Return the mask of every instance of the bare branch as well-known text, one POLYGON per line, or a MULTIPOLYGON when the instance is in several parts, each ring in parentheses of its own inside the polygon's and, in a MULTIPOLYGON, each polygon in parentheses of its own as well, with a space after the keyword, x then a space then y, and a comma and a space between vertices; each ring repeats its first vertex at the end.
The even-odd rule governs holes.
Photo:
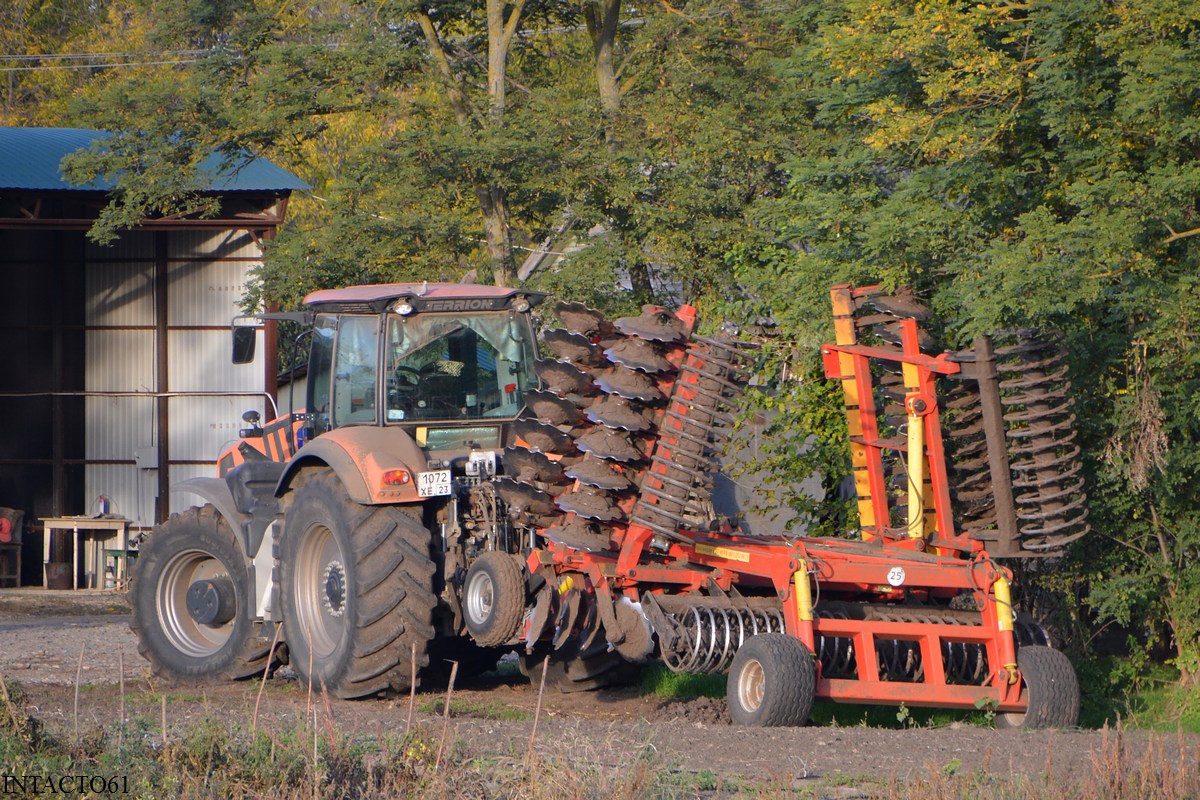
POLYGON ((455 76, 441 39, 430 17, 424 11, 417 11, 415 15, 428 44, 432 55, 447 85, 447 95, 458 123, 464 127, 468 124, 470 117, 464 95, 455 76))
POLYGON ((1198 235, 1200 235, 1200 228, 1195 228, 1185 231, 1177 232, 1169 225, 1164 224, 1170 235, 1159 243, 1162 245, 1166 245, 1178 240, 1198 235))

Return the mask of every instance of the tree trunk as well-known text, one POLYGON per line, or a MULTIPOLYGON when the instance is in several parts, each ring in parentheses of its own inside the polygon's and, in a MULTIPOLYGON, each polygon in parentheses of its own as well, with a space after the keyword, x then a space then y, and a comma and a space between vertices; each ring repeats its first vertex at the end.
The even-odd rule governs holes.
POLYGON ((511 232, 506 194, 502 187, 490 186, 481 182, 476 185, 476 192, 484 218, 485 236, 489 254, 489 258, 493 273, 493 282, 495 286, 512 287, 517 286, 516 266, 511 241, 511 232))
POLYGON ((601 109, 605 119, 605 138, 610 147, 616 145, 615 124, 621 101, 620 91, 614 61, 614 47, 620 12, 621 0, 594 0, 585 4, 584 13, 588 31, 593 44, 594 64, 601 109))
MULTIPOLYGON (((419 11, 416 16, 437 66, 447 85, 447 97, 459 125, 467 129, 474 129, 477 136, 488 136, 488 130, 502 127, 506 109, 507 61, 513 37, 518 26, 525 0, 512 1, 507 21, 504 16, 505 0, 487 0, 488 66, 488 107, 486 119, 471 115, 466 94, 455 74, 440 35, 428 14, 419 11)), ((516 266, 513 253, 506 189, 475 177, 475 190, 484 224, 484 232, 494 284, 511 288, 517 284, 516 266)))
POLYGON ((508 49, 504 35, 503 0, 487 0, 488 52, 488 74, 489 122, 498 127, 502 124, 506 105, 506 78, 508 49))

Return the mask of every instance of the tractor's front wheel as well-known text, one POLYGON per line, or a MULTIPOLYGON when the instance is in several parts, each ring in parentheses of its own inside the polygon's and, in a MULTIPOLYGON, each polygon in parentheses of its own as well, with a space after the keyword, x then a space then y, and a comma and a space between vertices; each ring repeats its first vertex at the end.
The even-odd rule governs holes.
POLYGON ((261 674, 279 660, 281 649, 277 647, 271 659, 271 637, 264 634, 264 625, 254 618, 253 595, 245 558, 228 524, 210 504, 178 513, 156 529, 141 548, 139 560, 134 568, 129 594, 132 611, 131 629, 139 636, 139 651, 150 662, 155 673, 175 680, 237 679, 261 674))
POLYGON ((303 680, 340 698, 361 697, 411 685, 411 648, 416 647, 418 670, 428 663, 427 647, 434 634, 432 620, 436 599, 432 589, 434 566, 430 552, 430 534, 419 519, 420 508, 362 505, 350 499, 336 474, 327 469, 312 476, 299 487, 287 515, 280 560, 281 605, 292 666, 303 680))

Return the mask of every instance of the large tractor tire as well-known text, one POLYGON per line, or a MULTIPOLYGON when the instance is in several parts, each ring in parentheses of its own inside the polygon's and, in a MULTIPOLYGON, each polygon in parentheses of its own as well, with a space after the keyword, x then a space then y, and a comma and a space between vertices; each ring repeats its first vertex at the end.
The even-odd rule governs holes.
POLYGON ((261 621, 255 620, 254 597, 245 558, 229 525, 210 504, 173 515, 148 538, 134 567, 129 593, 132 610, 131 628, 139 636, 139 652, 148 660, 156 674, 171 680, 194 681, 244 678, 262 674, 277 664, 283 651, 278 645, 271 660, 271 635, 261 621))
POLYGON ((545 688, 567 693, 593 690, 630 683, 638 672, 637 667, 624 660, 618 653, 609 650, 606 640, 601 636, 587 649, 581 649, 576 641, 570 641, 557 651, 545 643, 536 645, 532 653, 520 653, 518 662, 520 670, 529 680, 535 689, 541 685, 543 668, 547 654, 550 660, 545 679, 545 688))
POLYGON ((436 598, 432 590, 434 569, 430 548, 431 536, 420 520, 421 507, 367 506, 351 501, 336 474, 326 469, 307 479, 297 490, 287 513, 280 558, 281 605, 292 666, 303 680, 342 699, 368 696, 382 691, 407 689, 411 682, 411 649, 416 646, 418 670, 428 664, 427 646, 434 634, 432 621, 436 598))
POLYGON ((815 697, 816 675, 814 656, 803 642, 787 634, 769 633, 751 636, 736 652, 727 681, 727 704, 734 723, 755 727, 802 726, 808 721, 815 697))
POLYGON ((1049 647, 1035 645, 1018 648, 1018 663, 1028 700, 1027 710, 1023 713, 1009 712, 996 714, 994 724, 997 729, 1014 729, 1067 728, 1075 726, 1078 721, 1080 694, 1077 677, 1069 660, 1062 652, 1049 647))

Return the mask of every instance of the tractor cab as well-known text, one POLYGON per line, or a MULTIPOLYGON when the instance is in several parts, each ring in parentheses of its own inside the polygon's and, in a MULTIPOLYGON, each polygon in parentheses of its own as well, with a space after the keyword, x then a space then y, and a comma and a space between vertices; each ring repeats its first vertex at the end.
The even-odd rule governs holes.
POLYGON ((495 287, 441 284, 393 284, 314 292, 306 301, 315 313, 309 366, 307 407, 315 434, 349 425, 445 426, 515 418, 522 407, 524 391, 538 386, 534 370, 537 348, 529 313, 542 294, 495 287))

